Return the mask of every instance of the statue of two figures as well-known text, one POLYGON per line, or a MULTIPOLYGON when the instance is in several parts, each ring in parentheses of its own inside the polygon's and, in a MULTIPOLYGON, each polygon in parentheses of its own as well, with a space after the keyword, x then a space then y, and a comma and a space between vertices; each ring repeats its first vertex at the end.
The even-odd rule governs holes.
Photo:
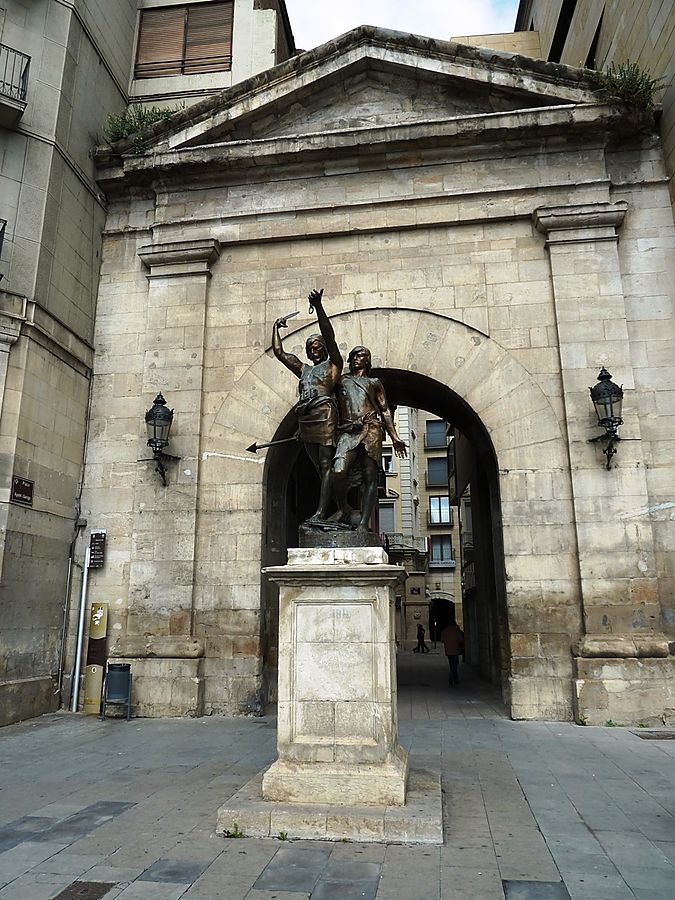
POLYGON ((305 525, 323 527, 351 528, 366 534, 377 500, 379 475, 381 468, 383 430, 391 438, 396 455, 407 456, 406 446, 397 433, 382 384, 379 379, 370 376, 371 354, 367 347, 355 346, 348 355, 348 373, 343 373, 344 361, 337 345, 333 328, 323 306, 323 290, 309 293, 310 311, 316 310, 320 334, 311 334, 306 343, 306 353, 310 363, 304 363, 295 355, 284 351, 280 334, 290 316, 276 320, 273 325, 272 346, 275 356, 299 378, 299 400, 296 406, 300 438, 319 475, 321 484, 318 508, 305 525), (358 485, 361 492, 360 511, 353 510, 348 503, 349 489, 358 485), (332 513, 333 502, 337 509, 332 513))

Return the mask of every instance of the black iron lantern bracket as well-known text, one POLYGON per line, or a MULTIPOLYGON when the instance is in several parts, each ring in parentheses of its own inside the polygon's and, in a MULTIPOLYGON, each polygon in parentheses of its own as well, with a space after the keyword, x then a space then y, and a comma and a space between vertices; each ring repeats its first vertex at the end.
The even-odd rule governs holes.
POLYGON ((140 459, 138 462, 155 462, 155 470, 161 477, 163 486, 167 486, 166 476, 167 472, 164 462, 171 460, 173 461, 180 460, 181 457, 165 453, 160 450, 153 450, 153 457, 140 459))
POLYGON ((598 425, 604 429, 604 433, 588 440, 589 444, 605 440, 608 444, 602 452, 606 457, 605 467, 608 471, 611 467, 611 459, 617 453, 616 444, 622 439, 618 433, 618 429, 623 423, 622 415, 623 387, 616 384, 611 380, 611 375, 605 367, 602 367, 598 376, 598 383, 589 389, 591 398, 598 418, 598 425))
POLYGON ((148 436, 147 446, 151 448, 154 458, 141 460, 142 462, 155 461, 155 471, 160 475, 163 485, 167 486, 165 461, 181 459, 164 451, 169 442, 169 434, 173 419, 173 410, 167 408, 166 401, 160 391, 155 399, 153 405, 145 414, 145 419, 148 436))
POLYGON ((605 467, 608 471, 611 467, 611 459, 618 452, 614 445, 623 439, 616 433, 611 433, 607 432, 602 434, 588 440, 589 443, 596 443, 600 441, 608 441, 607 445, 602 452, 607 458, 605 467))

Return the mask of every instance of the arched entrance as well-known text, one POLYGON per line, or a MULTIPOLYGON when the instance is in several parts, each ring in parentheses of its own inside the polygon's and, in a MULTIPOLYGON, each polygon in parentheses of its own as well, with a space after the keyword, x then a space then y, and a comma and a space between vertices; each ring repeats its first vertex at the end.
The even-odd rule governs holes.
MULTIPOLYGON (((381 368, 372 372, 383 381, 390 405, 413 407, 431 413, 456 425, 467 442, 465 472, 459 476, 462 483, 471 484, 474 523, 481 524, 474 537, 474 554, 480 562, 471 569, 477 573, 476 581, 466 595, 467 616, 464 623, 468 641, 467 658, 479 669, 481 676, 500 688, 504 700, 508 703, 510 663, 505 593, 499 486, 495 455, 487 432, 473 410, 446 385, 420 373, 381 368)), ((265 471, 266 496, 263 559, 263 565, 284 564, 286 547, 296 546, 298 526, 315 508, 318 491, 318 480, 307 456, 295 441, 270 448, 265 471)), ((267 698, 274 699, 278 605, 276 588, 263 581, 264 635, 264 664, 267 698)), ((437 634, 426 636, 437 639, 444 625, 454 620, 455 608, 447 595, 431 598, 434 612, 429 623, 435 621, 437 634)), ((294 433, 295 421, 287 415, 273 439, 282 440, 294 433)))
MULTIPOLYGON (((575 554, 558 554, 556 548, 576 545, 568 452, 555 399, 555 372, 542 379, 528 370, 514 353, 465 323, 419 309, 370 308, 331 316, 343 352, 358 343, 372 347, 374 364, 386 384, 390 402, 425 409, 456 424, 471 446, 475 469, 471 483, 475 533, 487 536, 492 559, 483 561, 480 588, 495 610, 482 630, 486 647, 480 658, 489 661, 487 676, 501 683, 513 718, 571 719, 572 712, 572 662, 570 647, 580 633, 579 571, 575 554)), ((300 448, 293 443, 270 451, 264 464, 241 463, 241 449, 254 439, 269 440, 292 436, 295 426, 289 411, 295 402, 296 382, 268 352, 242 374, 214 419, 212 433, 223 455, 231 454, 240 483, 231 490, 244 490, 252 503, 260 497, 260 564, 281 562, 291 527, 287 499, 294 488, 290 472, 300 448), (251 407, 262 410, 253 422, 251 407)), ((268 673, 275 668, 273 643, 274 609, 266 583, 261 584, 262 649, 268 673)), ((310 323, 285 338, 285 345, 299 355, 314 324, 310 323)))

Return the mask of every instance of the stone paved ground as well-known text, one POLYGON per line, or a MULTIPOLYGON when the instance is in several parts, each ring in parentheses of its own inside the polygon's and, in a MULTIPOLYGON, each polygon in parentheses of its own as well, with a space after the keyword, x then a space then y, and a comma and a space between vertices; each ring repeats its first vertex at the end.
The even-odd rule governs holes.
POLYGON ((402 656, 400 672, 400 738, 416 757, 441 768, 445 793, 445 843, 441 847, 217 838, 213 832, 217 807, 275 757, 275 719, 111 720, 61 713, 6 728, 0 734, 0 900, 99 900, 175 900, 505 900, 675 900, 675 740, 642 740, 637 729, 579 727, 570 724, 510 722, 493 693, 469 676, 452 693, 446 682, 445 659, 433 653, 423 657, 402 656))

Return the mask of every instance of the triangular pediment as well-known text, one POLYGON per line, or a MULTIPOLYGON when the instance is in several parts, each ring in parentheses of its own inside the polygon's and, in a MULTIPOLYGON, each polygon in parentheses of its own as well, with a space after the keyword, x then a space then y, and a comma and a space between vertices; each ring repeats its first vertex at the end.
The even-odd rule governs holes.
POLYGON ((340 78, 326 77, 315 82, 312 91, 291 91, 275 102, 227 122, 210 132, 208 141, 250 140, 388 126, 409 125, 470 115, 485 114, 551 105, 551 99, 520 91, 497 87, 484 82, 478 82, 366 57, 358 63, 340 71, 340 78))
MULTIPOLYGON (((142 142, 155 161, 173 165, 180 156, 200 148, 232 148, 243 157, 242 144, 260 142, 256 150, 264 151, 263 143, 312 136, 315 149, 322 136, 337 135, 345 147, 351 136, 356 144, 368 133, 386 130, 393 142, 411 125, 435 134, 435 125, 449 125, 467 120, 500 118, 499 128, 509 128, 503 116, 599 104, 589 72, 496 51, 363 26, 315 49, 302 54, 177 114, 168 121, 154 125, 142 135, 142 142)), ((133 156, 138 140, 136 135, 97 155, 104 168, 115 158, 133 156)))

